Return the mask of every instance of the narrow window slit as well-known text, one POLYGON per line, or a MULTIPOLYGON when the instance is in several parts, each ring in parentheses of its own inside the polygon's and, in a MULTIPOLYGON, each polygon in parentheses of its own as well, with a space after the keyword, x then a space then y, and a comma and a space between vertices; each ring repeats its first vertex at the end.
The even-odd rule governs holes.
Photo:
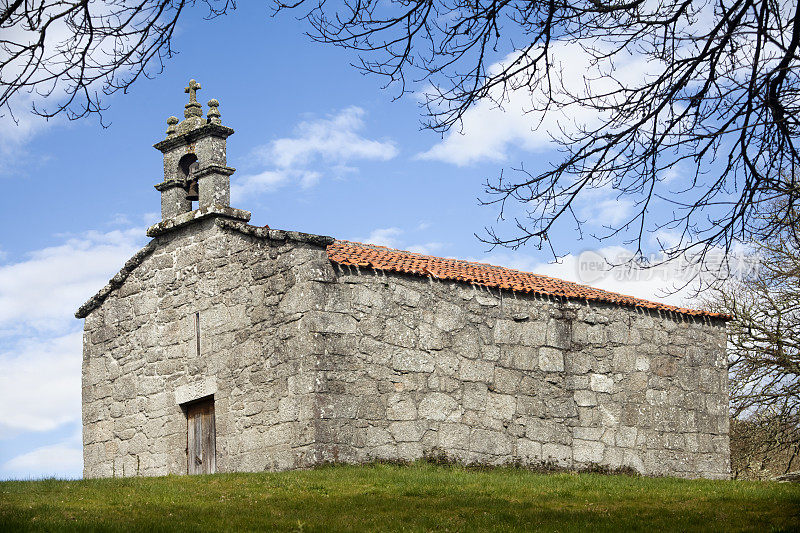
POLYGON ((199 312, 195 312, 195 326, 196 348, 196 354, 199 358, 200 354, 200 327, 199 312))

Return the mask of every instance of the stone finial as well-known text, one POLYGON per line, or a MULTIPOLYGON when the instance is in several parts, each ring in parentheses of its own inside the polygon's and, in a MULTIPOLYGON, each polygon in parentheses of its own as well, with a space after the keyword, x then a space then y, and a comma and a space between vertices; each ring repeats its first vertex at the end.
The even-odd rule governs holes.
POLYGON ((207 104, 209 108, 207 115, 209 122, 215 124, 221 124, 221 114, 219 110, 219 102, 215 99, 211 99, 207 104))
POLYGON ((191 79, 189 83, 188 87, 185 88, 185 93, 188 93, 190 96, 190 103, 197 103, 196 91, 202 89, 201 84, 197 83, 195 79, 191 79))
POLYGON ((191 79, 187 87, 185 87, 185 93, 188 93, 190 97, 190 101, 185 105, 184 118, 197 117, 202 117, 202 106, 197 101, 196 92, 203 87, 193 79, 191 79))
POLYGON ((170 116, 167 120, 168 127, 166 131, 167 136, 173 135, 177 133, 177 127, 176 127, 179 122, 178 118, 174 116, 170 116))

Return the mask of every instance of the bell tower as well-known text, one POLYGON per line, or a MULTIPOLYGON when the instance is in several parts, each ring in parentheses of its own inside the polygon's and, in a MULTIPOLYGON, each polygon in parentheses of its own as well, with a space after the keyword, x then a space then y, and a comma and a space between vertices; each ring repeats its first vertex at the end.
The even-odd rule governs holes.
POLYGON ((227 166, 226 151, 226 140, 235 130, 221 124, 219 102, 215 99, 209 100, 207 115, 204 119, 202 106, 197 100, 197 92, 202 86, 192 78, 184 91, 189 94, 189 101, 185 106, 183 122, 172 116, 167 119, 166 138, 153 146, 163 153, 163 181, 154 186, 161 194, 161 206, 162 222, 150 229, 157 231, 156 227, 173 226, 211 214, 247 221, 250 217, 250 212, 230 208, 230 177, 236 169, 227 166))

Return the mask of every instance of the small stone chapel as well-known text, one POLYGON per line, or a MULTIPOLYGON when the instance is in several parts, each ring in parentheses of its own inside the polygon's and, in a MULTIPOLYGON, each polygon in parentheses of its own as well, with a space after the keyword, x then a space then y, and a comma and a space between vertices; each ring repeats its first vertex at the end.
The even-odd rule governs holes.
POLYGON ((436 456, 464 463, 629 468, 646 475, 728 478, 730 469, 725 316, 652 302, 552 278, 486 264, 430 256, 322 236, 249 225, 250 213, 230 207, 230 176, 235 172, 226 161, 226 139, 235 132, 222 123, 218 100, 209 100, 206 117, 195 95, 201 86, 191 79, 183 121, 170 116, 165 138, 153 146, 163 154, 164 179, 154 187, 160 192, 162 220, 146 231, 151 241, 75 314, 85 320, 82 372, 84 476, 99 477, 296 469, 332 462, 407 461, 436 456))

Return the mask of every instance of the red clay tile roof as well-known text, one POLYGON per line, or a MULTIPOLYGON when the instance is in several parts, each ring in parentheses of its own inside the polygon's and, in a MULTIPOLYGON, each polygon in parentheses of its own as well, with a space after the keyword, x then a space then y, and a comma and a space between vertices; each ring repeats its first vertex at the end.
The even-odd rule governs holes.
POLYGON ((430 256, 379 246, 341 240, 337 240, 326 248, 331 261, 341 264, 425 276, 521 292, 616 304, 621 305, 673 312, 686 315, 715 317, 727 320, 731 318, 726 315, 699 310, 678 307, 649 301, 542 275, 476 262, 430 256))

